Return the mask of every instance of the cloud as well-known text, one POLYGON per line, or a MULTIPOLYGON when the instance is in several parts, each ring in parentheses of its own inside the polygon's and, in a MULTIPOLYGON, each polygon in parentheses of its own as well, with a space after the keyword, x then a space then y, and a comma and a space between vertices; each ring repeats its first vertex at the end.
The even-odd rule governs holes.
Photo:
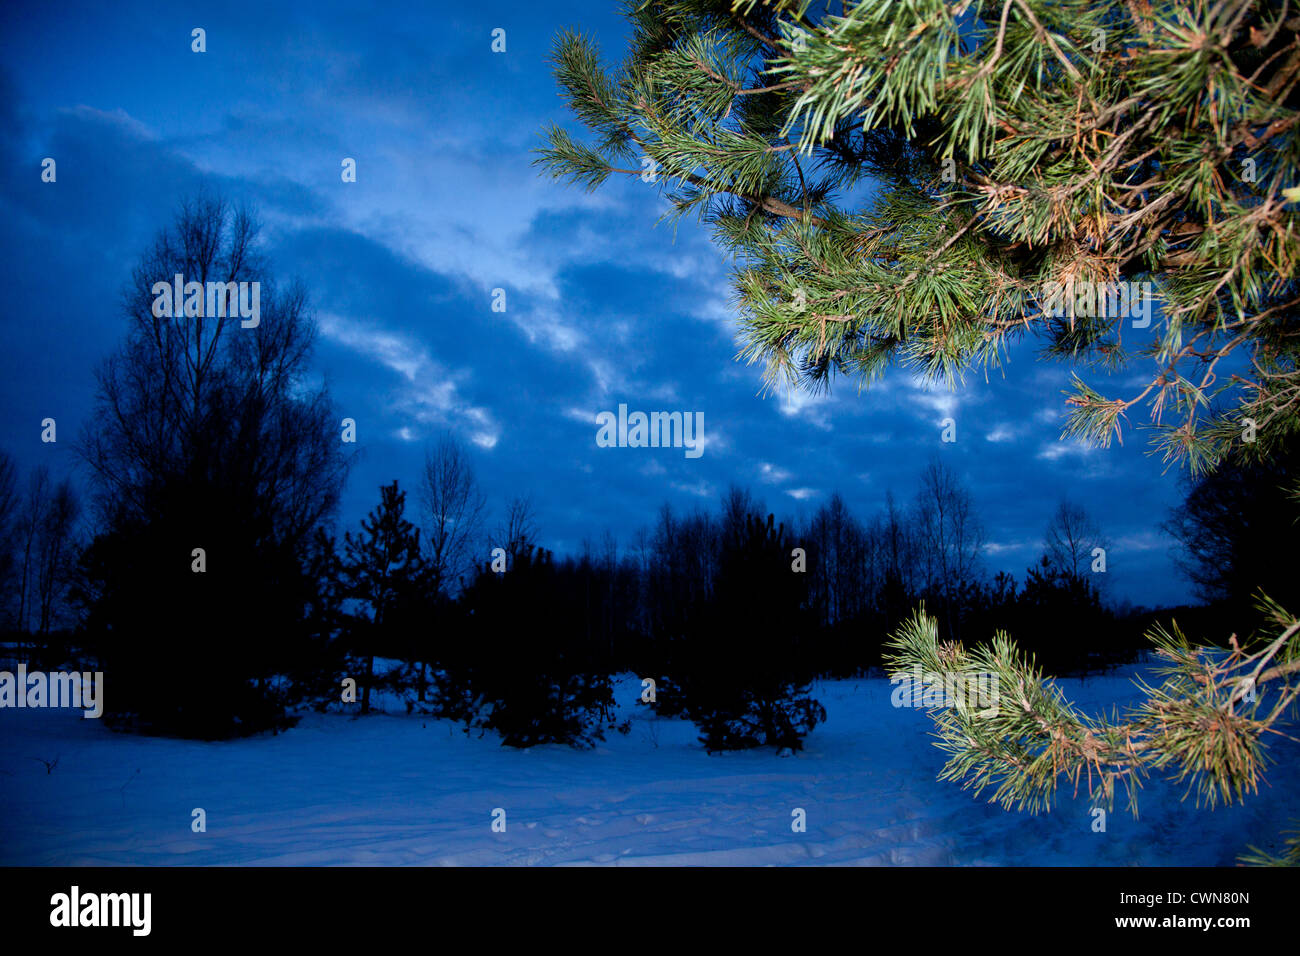
POLYGON ((955 418, 961 403, 959 396, 955 393, 914 385, 913 403, 921 408, 930 410, 941 420, 945 418, 955 418))
POLYGON ((208 36, 228 51, 195 58, 184 43, 158 42, 170 30, 147 7, 129 2, 99 11, 88 7, 71 32, 53 7, 13 19, 9 62, 0 74, 0 185, 0 280, 8 292, 7 373, 0 376, 0 405, 10 410, 0 436, 26 469, 37 461, 26 422, 57 413, 61 431, 93 421, 94 365, 119 343, 126 327, 113 312, 132 263, 184 199, 203 187, 258 208, 268 251, 282 277, 303 277, 323 327, 309 378, 327 383, 343 415, 357 416, 367 448, 344 494, 340 519, 350 525, 369 510, 379 483, 419 475, 421 444, 435 428, 456 430, 480 459, 479 475, 495 508, 519 493, 533 493, 547 544, 575 543, 609 528, 623 540, 653 520, 659 504, 694 507, 734 481, 750 479, 791 508, 838 488, 858 517, 868 520, 890 490, 907 503, 918 471, 936 450, 963 471, 1007 561, 1045 525, 1065 478, 1088 477, 1078 496, 1115 540, 1144 552, 1130 592, 1143 600, 1173 579, 1144 529, 1179 493, 1139 444, 1096 452, 1057 443, 1067 369, 1035 363, 1032 343, 1012 346, 1013 362, 991 381, 970 381, 958 395, 897 368, 862 393, 840 378, 830 394, 762 390, 761 368, 735 361, 739 319, 726 256, 696 222, 653 228, 665 200, 632 177, 589 193, 545 180, 531 166, 540 127, 568 121, 545 56, 556 29, 576 18, 611 50, 625 45, 626 22, 615 12, 573 2, 508 7, 511 55, 492 57, 483 43, 451 44, 430 58, 429 36, 470 36, 486 14, 415 9, 399 23, 343 17, 332 9, 235 1, 214 13, 208 36), (704 457, 603 454, 594 445, 595 414, 622 401, 634 409, 704 411, 704 457), (58 156, 59 186, 42 185, 33 172, 44 155, 58 156), (934 424, 949 416, 962 422, 958 443, 940 446, 934 424), (340 182, 341 157, 357 159, 358 182, 340 182), (507 311, 490 311, 494 288, 506 289, 507 311), (119 70, 120 62, 142 63, 145 73, 119 70))
POLYGON ((779 413, 784 417, 797 419, 804 423, 829 432, 833 427, 830 420, 829 411, 834 399, 829 393, 813 393, 801 388, 787 386, 783 384, 776 389, 779 413))
POLYGON ((1085 444, 1077 440, 1065 440, 1043 443, 1039 448, 1036 457, 1043 460, 1052 461, 1058 461, 1064 458, 1072 458, 1085 459, 1101 451, 1098 447, 1085 444))
POLYGON ((714 493, 713 486, 706 481, 702 479, 693 483, 677 482, 669 482, 670 486, 674 489, 693 496, 701 498, 713 497, 714 493))
POLYGON ((999 423, 992 430, 985 434, 985 440, 994 443, 1004 443, 1012 441, 1016 438, 1023 432, 1023 428, 1019 428, 1003 423, 999 423))
MULTIPOLYGON (((358 319, 349 319, 331 312, 318 315, 318 324, 323 337, 375 362, 401 377, 405 384, 400 387, 395 404, 418 423, 445 426, 459 425, 466 428, 471 441, 483 449, 492 449, 500 438, 500 429, 488 409, 468 402, 461 393, 456 380, 467 380, 471 374, 463 370, 454 374, 430 356, 427 350, 410 336, 383 329, 358 319)), ((407 424, 395 432, 405 442, 417 441, 420 436, 407 424)))
POLYGON ((1010 553, 1022 552, 1037 547, 1037 542, 1017 541, 1001 542, 992 541, 984 543, 983 552, 989 556, 995 556, 1010 553))
POLYGON ((1110 548, 1110 552, 1135 551, 1164 551, 1170 549, 1173 543, 1171 536, 1161 532, 1147 530, 1122 535, 1114 539, 1110 548))

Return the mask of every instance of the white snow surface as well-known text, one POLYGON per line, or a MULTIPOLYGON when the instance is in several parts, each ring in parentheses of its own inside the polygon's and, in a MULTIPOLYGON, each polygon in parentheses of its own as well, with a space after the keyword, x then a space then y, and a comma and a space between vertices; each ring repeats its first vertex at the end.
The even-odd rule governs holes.
MULTIPOLYGON (((689 721, 656 718, 639 705, 640 681, 628 674, 617 683, 617 698, 632 727, 627 735, 611 731, 593 751, 549 745, 521 751, 450 722, 407 715, 399 704, 361 719, 344 713, 308 714, 290 731, 216 744, 122 734, 70 710, 0 709, 0 865, 1070 865, 1233 865, 1248 844, 1277 849, 1281 832, 1300 820, 1299 745, 1277 737, 1268 749, 1275 761, 1260 792, 1242 805, 1199 811, 1181 786, 1151 779, 1140 795, 1140 816, 1135 819, 1118 803, 1098 833, 1087 801, 1064 785, 1061 801, 1045 814, 1008 811, 936 777, 944 761, 924 711, 890 705, 891 685, 882 678, 817 682, 814 691, 829 713, 797 755, 780 757, 770 749, 707 755, 689 721), (206 811, 207 832, 191 831, 193 809, 206 811), (792 832, 794 809, 806 811, 806 833, 792 832), (490 828, 496 807, 506 810, 506 832, 490 828)), ((1067 698, 1090 710, 1135 701, 1134 665, 1109 676, 1057 681, 1067 698)))

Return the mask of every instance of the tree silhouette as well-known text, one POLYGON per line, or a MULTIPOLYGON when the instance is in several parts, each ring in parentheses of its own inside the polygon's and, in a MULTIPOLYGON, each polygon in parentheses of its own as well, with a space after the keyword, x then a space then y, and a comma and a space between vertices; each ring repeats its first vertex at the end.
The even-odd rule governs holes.
POLYGON ((1106 547, 1100 529, 1090 515, 1080 505, 1062 498, 1045 534, 1046 557, 1054 570, 1082 580, 1091 567, 1094 549, 1106 547))
POLYGON ((1267 623, 1255 606, 1259 590, 1286 608, 1300 607, 1300 581, 1295 572, 1295 561, 1285 556, 1286 539, 1300 523, 1300 498, 1293 487, 1300 469, 1300 441, 1293 439, 1285 443, 1276 455, 1263 461, 1232 459, 1214 472, 1189 481, 1184 502, 1175 508, 1164 527, 1179 540, 1178 563, 1204 600, 1218 604, 1237 619, 1236 629, 1245 633, 1240 621, 1249 621, 1251 627, 1267 623))
POLYGON ((419 529, 404 517, 406 495, 395 480, 389 485, 381 486, 381 503, 361 522, 362 534, 345 534, 341 570, 342 596, 357 603, 358 609, 348 616, 350 648, 365 661, 361 713, 368 713, 374 676, 374 661, 381 638, 387 640, 389 648, 409 644, 410 629, 423 625, 417 618, 423 590, 427 585, 427 568, 421 553, 419 529))
POLYGON ((803 737, 825 718, 824 708, 807 694, 813 670, 805 640, 813 621, 805 609, 806 577, 791 568, 792 541, 771 514, 764 522, 733 494, 728 500, 733 510, 724 511, 724 530, 712 597, 694 630, 672 661, 672 675, 686 701, 686 712, 701 730, 701 740, 708 750, 738 749, 759 746, 800 749, 803 737))
POLYGON ((128 325, 125 342, 99 369, 96 414, 83 431, 77 449, 92 472, 97 535, 81 561, 79 592, 86 607, 87 641, 99 652, 114 690, 106 698, 111 713, 158 730, 206 737, 242 733, 279 723, 285 702, 273 678, 295 664, 308 625, 303 616, 313 585, 303 567, 312 536, 332 518, 347 469, 328 392, 303 385, 315 333, 301 286, 278 289, 268 263, 258 252, 254 217, 215 198, 187 201, 143 257, 122 297, 128 325), (153 287, 179 273, 188 282, 260 282, 260 323, 246 329, 238 317, 155 315, 153 287))
POLYGON ((588 639, 582 624, 582 610, 576 590, 563 587, 562 576, 550 551, 525 544, 513 556, 508 570, 500 574, 484 568, 463 596, 467 612, 464 636, 454 657, 443 659, 443 679, 458 697, 450 701, 470 724, 500 733, 504 745, 526 747, 548 743, 565 743, 579 747, 590 746, 603 735, 602 724, 612 712, 612 696, 607 657, 599 644, 588 639))

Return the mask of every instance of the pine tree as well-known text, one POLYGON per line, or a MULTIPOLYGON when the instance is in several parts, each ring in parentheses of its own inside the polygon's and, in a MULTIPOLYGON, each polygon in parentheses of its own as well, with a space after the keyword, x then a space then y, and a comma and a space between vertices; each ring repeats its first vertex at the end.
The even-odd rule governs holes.
POLYGON ((803 738, 825 719, 825 709, 810 695, 810 648, 802 644, 815 623, 806 608, 806 577, 790 568, 793 543, 770 514, 765 521, 748 512, 726 518, 712 597, 675 661, 675 680, 685 701, 685 712, 701 730, 701 741, 709 751, 767 746, 801 750, 803 738))
POLYGON ((604 724, 612 715, 613 701, 605 648, 587 640, 579 608, 567 600, 552 553, 520 538, 512 539, 508 568, 503 573, 484 568, 462 596, 467 613, 459 647, 445 660, 438 675, 440 700, 447 716, 460 716, 468 725, 498 732, 504 745, 523 748, 550 743, 562 743, 581 748, 593 746, 603 736, 604 724))
MULTIPOLYGON (((590 141, 551 125, 537 161, 548 175, 594 190, 614 174, 641 176, 668 198, 670 221, 694 212, 738 260, 734 280, 742 314, 743 359, 764 364, 767 381, 820 390, 842 375, 867 389, 893 365, 954 387, 971 371, 1001 367, 1014 343, 1036 341, 1045 357, 1075 365, 1065 437, 1109 445, 1138 410, 1150 417, 1156 452, 1200 475, 1226 459, 1266 459, 1300 429, 1300 229, 1300 15, 1277 0, 1227 0, 1158 5, 1139 0, 872 0, 838 6, 798 0, 663 0, 630 7, 631 48, 619 67, 606 69, 591 38, 566 31, 554 46, 555 78, 590 141), (1131 380, 1136 370, 1142 381, 1131 393, 1108 397, 1097 379, 1131 380)), ((991 720, 954 708, 936 717, 951 758, 944 776, 994 790, 1004 805, 1049 805, 1062 772, 1107 802, 1119 784, 1133 793, 1147 771, 1171 769, 1210 801, 1244 797, 1260 779, 1264 733, 1294 711, 1300 665, 1300 620, 1261 595, 1274 634, 1260 648, 1196 648, 1176 629, 1151 634, 1170 666, 1166 681, 1125 721, 1093 720, 1073 710, 1003 635, 970 651, 938 637, 938 621, 920 613, 897 635, 896 667, 993 670, 1014 700, 991 720)))
POLYGON ((287 670, 296 691, 296 704, 306 704, 320 711, 338 703, 340 683, 348 672, 346 629, 348 621, 343 605, 344 601, 340 559, 335 538, 321 527, 311 539, 304 562, 304 580, 311 583, 304 596, 307 627, 299 648, 287 670))
POLYGON ((1104 374, 1139 364, 1146 384, 1127 396, 1106 397, 1076 373, 1066 434, 1108 445, 1130 413, 1148 408, 1160 452, 1202 470, 1234 449, 1257 457, 1298 426, 1300 368, 1297 202, 1300 198, 1300 16, 1284 3, 1243 0, 1155 6, 1130 0, 864 0, 841 9, 804 0, 665 0, 631 7, 632 47, 620 67, 606 70, 590 37, 566 31, 554 46, 555 76, 573 114, 591 134, 588 143, 559 126, 548 127, 538 161, 547 174, 593 189, 617 173, 645 177, 671 202, 670 220, 694 212, 740 260, 734 277, 743 315, 744 358, 764 363, 769 378, 817 390, 842 373, 868 386, 894 364, 949 384, 1003 362, 1013 342, 1035 338, 1046 354, 1104 374), (1096 292, 1148 281, 1164 314, 1141 318, 1098 308, 1096 292))
POLYGON ((404 517, 406 493, 399 489, 396 479, 391 484, 381 487, 381 503, 361 522, 362 533, 354 536, 351 532, 345 534, 341 574, 343 596, 358 602, 358 609, 349 616, 352 648, 364 662, 365 671, 361 712, 369 713, 376 652, 386 641, 389 648, 403 645, 402 628, 412 626, 410 610, 417 601, 423 584, 424 564, 421 555, 419 530, 404 517))

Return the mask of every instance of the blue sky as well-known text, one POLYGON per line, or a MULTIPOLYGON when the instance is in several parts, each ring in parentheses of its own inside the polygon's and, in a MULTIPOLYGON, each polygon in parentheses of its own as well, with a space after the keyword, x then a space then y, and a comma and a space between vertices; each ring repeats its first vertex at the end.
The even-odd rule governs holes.
MULTIPOLYGON (((629 176, 590 194, 540 179, 531 164, 545 122, 570 123, 546 62, 557 30, 576 25, 597 36, 610 60, 623 55, 625 30, 614 3, 366 6, 314 1, 297 3, 7 4, 0 33, 0 203, 5 224, 0 272, 7 297, 0 354, 0 442, 25 468, 44 461, 60 473, 76 468, 71 441, 90 418, 94 369, 126 331, 118 301, 132 266, 181 201, 204 187, 256 206, 278 277, 300 276, 310 291, 321 334, 313 373, 328 382, 341 415, 357 419, 360 450, 339 518, 349 528, 376 502, 383 481, 414 482, 426 442, 448 429, 469 444, 496 520, 515 494, 532 496, 543 544, 570 553, 609 527, 624 546, 666 500, 681 509, 713 504, 731 482, 747 485, 780 515, 808 514, 837 489, 863 518, 883 505, 887 491, 909 501, 917 473, 933 454, 950 464, 970 487, 989 538, 988 567, 1020 574, 1039 552, 1046 523, 1063 495, 1088 507, 1109 538, 1109 592, 1141 604, 1181 602, 1190 592, 1171 564, 1174 543, 1157 528, 1181 493, 1177 473, 1150 456, 1143 432, 1128 430, 1124 445, 1103 450, 1060 441, 1068 370, 1018 348, 1004 376, 972 376, 958 393, 929 389, 901 370, 863 394, 845 379, 827 396, 763 394, 760 369, 736 362, 736 321, 726 259, 696 223, 653 227, 665 206, 653 187, 629 176), (673 449, 597 448, 595 416, 622 403, 630 409, 703 412, 707 447, 699 459, 673 449), (59 443, 41 444, 39 422, 57 420, 59 443), (191 53, 190 30, 206 29, 207 53, 191 53), (57 183, 40 182, 40 162, 57 159, 57 183), (940 442, 940 421, 953 416, 958 441, 940 442), (341 182, 342 158, 356 158, 357 182, 341 182), (490 50, 494 28, 506 30, 506 53, 490 50), (506 312, 490 308, 497 287, 506 292, 506 312)), ((1103 387, 1128 393, 1138 370, 1103 387)))

